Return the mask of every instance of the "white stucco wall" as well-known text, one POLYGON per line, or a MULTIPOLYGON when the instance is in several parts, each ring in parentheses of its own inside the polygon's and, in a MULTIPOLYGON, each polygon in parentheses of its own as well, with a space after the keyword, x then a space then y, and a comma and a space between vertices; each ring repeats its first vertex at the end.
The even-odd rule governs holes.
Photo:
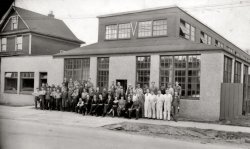
POLYGON ((155 86, 159 86, 160 66, 160 55, 156 54, 158 55, 153 54, 155 55, 151 55, 151 59, 150 72, 150 84, 151 86, 151 82, 155 82, 155 86))
POLYGON ((224 61, 222 53, 204 53, 202 54, 201 55, 201 66, 200 87, 200 99, 198 100, 194 100, 182 99, 181 102, 181 108, 180 113, 182 116, 194 119, 202 120, 213 121, 219 120, 220 112, 220 102, 221 84, 223 81, 223 65, 224 61))
POLYGON ((97 81, 97 57, 90 57, 90 74, 91 82, 93 83, 94 87, 96 87, 97 81))
POLYGON ((112 81, 116 81, 118 79, 122 79, 127 80, 128 85, 129 84, 132 84, 134 87, 136 80, 136 56, 112 56, 111 58, 110 56, 109 73, 109 87, 112 83, 112 81))
POLYGON ((2 97, 0 100, 1 103, 8 103, 16 105, 29 105, 33 104, 33 97, 30 95, 19 94, 20 82, 20 72, 34 72, 34 89, 39 86, 39 72, 46 72, 48 73, 47 80, 49 85, 54 84, 59 85, 62 83, 63 79, 63 69, 64 61, 62 58, 58 58, 54 59, 53 58, 52 56, 25 56, 21 57, 8 57, 2 58, 1 70, 1 87, 2 85, 1 91, 2 97), (4 86, 5 80, 4 76, 5 72, 18 72, 18 90, 17 94, 4 93, 4 86))

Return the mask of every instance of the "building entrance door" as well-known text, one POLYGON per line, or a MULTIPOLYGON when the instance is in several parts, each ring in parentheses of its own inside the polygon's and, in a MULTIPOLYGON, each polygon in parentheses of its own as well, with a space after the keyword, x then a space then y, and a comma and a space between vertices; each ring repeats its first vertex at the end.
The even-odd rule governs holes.
POLYGON ((119 79, 117 79, 116 82, 117 85, 117 82, 121 82, 120 83, 124 90, 124 92, 126 92, 127 86, 127 80, 119 79))

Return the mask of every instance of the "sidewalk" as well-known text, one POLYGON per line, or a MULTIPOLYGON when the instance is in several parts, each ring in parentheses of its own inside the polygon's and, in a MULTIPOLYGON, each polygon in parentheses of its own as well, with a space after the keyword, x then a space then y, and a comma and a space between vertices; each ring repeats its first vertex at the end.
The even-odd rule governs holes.
POLYGON ((235 126, 227 125, 216 124, 206 123, 195 122, 185 121, 177 121, 179 122, 169 121, 158 120, 142 119, 137 120, 133 119, 117 118, 106 117, 84 116, 77 114, 69 112, 49 111, 36 110, 32 107, 14 107, 4 106, 0 105, 0 119, 4 119, 2 118, 14 120, 32 121, 42 123, 48 123, 68 125, 72 126, 76 126, 93 127, 97 128, 105 125, 116 124, 124 122, 141 123, 159 125, 164 125, 178 127, 190 127, 202 129, 211 129, 219 131, 234 132, 241 132, 250 133, 250 127, 235 126))

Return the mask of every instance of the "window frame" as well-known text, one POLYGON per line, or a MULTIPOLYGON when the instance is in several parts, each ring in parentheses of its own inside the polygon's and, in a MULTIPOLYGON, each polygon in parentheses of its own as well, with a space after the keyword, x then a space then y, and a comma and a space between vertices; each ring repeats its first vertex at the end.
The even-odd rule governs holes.
POLYGON ((23 49, 23 37, 21 34, 20 36, 16 36, 15 39, 15 51, 22 51, 23 49), (22 39, 21 40, 21 43, 18 43, 18 38, 22 39), (18 49, 19 45, 21 46, 21 49, 18 49))
POLYGON ((96 84, 98 88, 99 87, 101 91, 104 87, 105 88, 107 89, 109 86, 109 70, 110 58, 108 57, 97 57, 97 80, 96 84), (103 62, 105 63, 101 63, 101 59, 105 59, 104 60, 103 62))
MULTIPOLYGON (((146 20, 144 21, 138 21, 138 26, 137 37, 140 38, 147 38, 152 37, 153 31, 153 20, 146 20), (141 36, 140 33, 140 23, 147 23, 145 22, 150 22, 151 26, 150 24, 150 33, 149 31, 150 35, 146 36, 141 36)), ((145 35, 145 32, 144 33, 145 35)))
POLYGON ((200 43, 210 45, 212 44, 212 37, 208 35, 208 34, 203 31, 200 31, 200 43), (202 38, 202 36, 206 39, 206 43, 204 42, 203 42, 201 38, 202 38), (202 35, 203 33, 204 35, 205 36, 202 35))
POLYGON ((12 93, 17 94, 18 88, 18 72, 5 72, 4 75, 4 92, 7 93, 12 93), (16 81, 16 90, 15 91, 13 90, 9 90, 5 89, 7 88, 7 79, 15 79, 16 81), (6 75, 7 73, 11 73, 11 76, 7 78, 6 79, 6 75), (12 77, 12 73, 16 74, 12 77))
POLYGON ((234 83, 241 83, 241 75, 242 71, 241 73, 242 69, 242 63, 236 60, 235 59, 234 70, 234 83))
POLYGON ((182 19, 180 19, 179 34, 180 37, 185 39, 188 40, 195 42, 196 36, 195 37, 196 33, 196 28, 194 26, 182 19), (183 24, 183 28, 184 26, 187 30, 188 28, 189 33, 187 35, 186 33, 182 31, 181 24, 183 24), (181 32, 185 35, 183 36, 182 34, 181 36, 181 32))
MULTIPOLYGON (((180 97, 183 99, 192 100, 199 100, 200 98, 200 84, 201 62, 201 58, 200 54, 185 55, 185 54, 183 55, 160 55, 160 65, 159 70, 160 74, 159 79, 160 82, 159 83, 160 87, 163 83, 165 85, 169 83, 173 84, 174 82, 178 81, 181 86, 182 88, 182 94, 184 94, 180 97), (198 92, 199 90, 199 93, 197 97, 192 97, 188 95, 189 88, 188 87, 189 84, 188 79, 191 77, 198 77, 198 80, 197 85, 199 85, 199 89, 194 92, 198 92), (198 67, 189 67, 189 57, 193 57, 194 56, 199 57, 199 67, 197 64, 198 67), (176 79, 176 71, 178 74, 178 71, 183 71, 186 73, 183 75, 178 76, 181 77, 185 76, 184 77, 185 79, 184 83, 185 82, 184 85, 181 85, 182 83, 176 79), (163 57, 168 57, 171 59, 171 63, 169 68, 164 68, 161 66, 165 66, 166 64, 165 62, 163 65, 162 61, 163 57), (184 68, 181 63, 177 63, 174 61, 176 61, 175 57, 185 57, 185 63, 182 63, 186 66, 184 68), (188 75, 188 71, 198 71, 198 76, 190 76, 188 75), (169 77, 170 82, 162 82, 162 78, 167 78, 165 77, 169 77), (169 71, 168 76, 164 73, 161 71, 165 71, 165 70, 169 71), (171 73, 171 77, 170 75, 171 73)), ((190 90, 191 92, 193 91, 191 90, 190 90)), ((193 66, 193 62, 192 65, 193 66)), ((179 73, 180 74, 181 72, 179 73)))
POLYGON ((135 82, 136 84, 134 85, 140 84, 141 88, 145 85, 145 84, 149 86, 150 84, 150 75, 151 71, 150 73, 151 65, 151 56, 149 55, 143 55, 145 56, 141 55, 143 56, 136 56, 136 78, 135 82), (141 63, 140 64, 138 59, 138 58, 142 58, 147 59, 148 57, 149 63, 148 61, 141 63), (143 81, 138 81, 140 80, 139 77, 143 77, 143 79, 142 79, 143 81), (142 76, 146 74, 147 74, 148 72, 148 77, 142 76), (148 81, 145 80, 149 79, 148 80, 148 81), (140 65, 140 68, 139 66, 140 65), (138 75, 139 74, 141 75, 138 75))
POLYGON ((113 40, 117 40, 118 38, 118 24, 108 24, 110 25, 105 25, 105 40, 109 40, 107 41, 113 40), (117 33, 112 33, 112 30, 111 28, 110 30, 111 33, 109 34, 107 34, 107 30, 108 32, 107 27, 109 27, 110 26, 116 26, 116 30, 115 28, 116 32, 117 33), (116 36, 113 38, 111 38, 113 34, 114 35, 116 36))
POLYGON ((3 37, 2 39, 1 37, 0 44, 0 52, 3 52, 7 51, 7 37, 3 37), (5 39, 6 43, 4 45, 3 43, 3 39, 5 39), (5 46, 5 50, 3 50, 3 46, 5 46))
POLYGON ((118 30, 117 35, 118 33, 117 38, 117 39, 121 39, 119 40, 126 39, 131 39, 131 35, 132 31, 131 27, 131 23, 118 23, 120 24, 116 24, 118 25, 118 29, 116 30, 118 30), (121 29, 125 29, 123 30, 128 31, 129 30, 128 34, 126 31, 125 36, 126 34, 130 36, 126 37, 120 37, 120 35, 125 35, 124 34, 123 32, 123 34, 121 33, 121 29), (129 28, 123 28, 119 27, 122 25, 128 25, 129 28))
POLYGON ((32 94, 33 91, 34 93, 35 83, 35 72, 20 72, 20 94, 32 94), (23 90, 23 80, 33 80, 33 89, 31 90, 23 90), (25 77, 22 75, 26 73, 27 74, 29 74, 29 77, 25 77))
POLYGON ((80 81, 83 80, 87 81, 90 76, 90 58, 65 58, 64 61, 64 78, 67 78, 69 80, 71 77, 74 81, 76 80, 80 81), (79 74, 76 74, 80 72, 80 76, 79 74))
POLYGON ((9 17, 11 18, 11 30, 17 30, 18 28, 18 22, 19 18, 18 15, 13 16, 9 17), (16 22, 14 24, 13 19, 14 17, 16 20, 16 22), (14 26, 16 23, 16 27, 14 26))
POLYGON ((215 46, 217 47, 224 48, 224 44, 218 40, 216 38, 215 41, 215 46))
POLYGON ((168 36, 168 20, 166 19, 156 19, 158 20, 153 20, 152 23, 152 37, 161 37, 168 36), (161 25, 157 24, 159 25, 154 24, 154 23, 159 21, 166 21, 166 23, 164 24, 159 24, 161 25), (154 32, 161 32, 165 30, 166 32, 166 34, 154 34, 154 32), (158 30, 155 29, 155 27, 158 27, 158 30), (164 28, 164 25, 166 25, 166 28, 164 28))
POLYGON ((224 57, 224 61, 223 74, 223 83, 231 83, 232 81, 233 66, 233 59, 225 55, 224 57), (229 63, 230 61, 230 65, 229 63))

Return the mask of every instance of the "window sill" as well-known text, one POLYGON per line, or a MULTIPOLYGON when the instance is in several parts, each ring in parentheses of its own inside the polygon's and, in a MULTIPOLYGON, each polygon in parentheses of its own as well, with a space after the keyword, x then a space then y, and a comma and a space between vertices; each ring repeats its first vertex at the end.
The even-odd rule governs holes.
POLYGON ((141 39, 154 38, 161 38, 168 37, 168 35, 161 35, 157 36, 153 36, 139 37, 137 35, 137 39, 141 39))
POLYGON ((127 40, 131 40, 131 38, 118 38, 116 39, 104 39, 104 41, 116 41, 127 40))
POLYGON ((32 95, 33 92, 31 91, 21 91, 20 94, 28 95, 32 95))
POLYGON ((184 97, 186 98, 181 98, 181 100, 200 100, 200 97, 184 97))
POLYGON ((13 94, 17 94, 17 91, 5 90, 4 93, 13 94))

